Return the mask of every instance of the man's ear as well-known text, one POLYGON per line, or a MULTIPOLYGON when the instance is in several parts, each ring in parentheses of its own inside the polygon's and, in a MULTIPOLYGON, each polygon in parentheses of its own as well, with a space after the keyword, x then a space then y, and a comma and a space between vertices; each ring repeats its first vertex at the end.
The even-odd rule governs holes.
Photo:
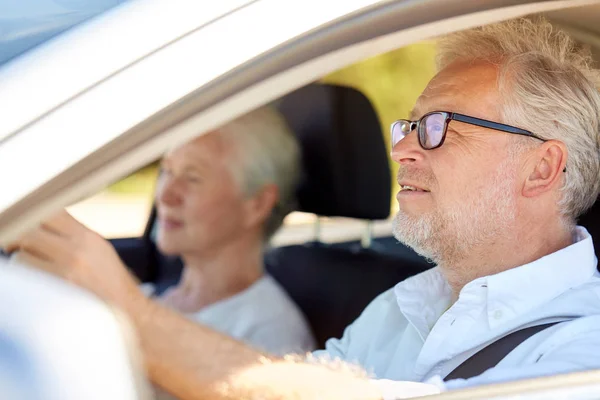
POLYGON ((256 193, 245 201, 245 210, 244 221, 248 227, 259 225, 262 226, 269 217, 279 200, 279 190, 276 184, 266 184, 256 193))
POLYGON ((534 197, 551 190, 557 185, 561 183, 566 163, 568 153, 565 143, 555 140, 550 140, 544 143, 531 154, 530 163, 532 169, 525 182, 522 193, 526 197, 534 197))

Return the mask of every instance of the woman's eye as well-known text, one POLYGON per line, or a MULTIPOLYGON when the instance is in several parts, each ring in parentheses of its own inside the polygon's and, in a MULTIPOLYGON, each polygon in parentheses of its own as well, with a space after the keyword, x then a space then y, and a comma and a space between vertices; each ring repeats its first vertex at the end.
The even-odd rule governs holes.
POLYGON ((163 166, 162 165, 159 169, 159 176, 171 175, 171 171, 170 169, 163 166))
POLYGON ((201 182, 201 178, 199 176, 191 175, 186 177, 187 180, 192 183, 197 183, 201 182))

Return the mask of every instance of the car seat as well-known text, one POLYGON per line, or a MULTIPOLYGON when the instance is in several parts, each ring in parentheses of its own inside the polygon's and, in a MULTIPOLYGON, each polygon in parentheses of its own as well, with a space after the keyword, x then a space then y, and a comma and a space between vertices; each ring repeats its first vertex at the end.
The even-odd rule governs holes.
MULTIPOLYGON (((276 104, 297 136, 303 153, 304 178, 298 190, 298 210, 328 217, 345 217, 366 220, 386 219, 390 216, 391 193, 391 177, 386 148, 379 119, 369 100, 359 90, 335 85, 312 84, 287 95, 276 104)), ((408 277, 432 267, 428 262, 395 240, 387 240, 384 246, 375 239, 367 249, 359 243, 329 245, 317 242, 275 248, 267 253, 265 260, 267 271, 278 280, 304 312, 312 327, 318 343, 321 347, 327 338, 341 336, 344 328, 356 318, 374 297, 408 277), (395 246, 392 251, 383 247, 395 246)))

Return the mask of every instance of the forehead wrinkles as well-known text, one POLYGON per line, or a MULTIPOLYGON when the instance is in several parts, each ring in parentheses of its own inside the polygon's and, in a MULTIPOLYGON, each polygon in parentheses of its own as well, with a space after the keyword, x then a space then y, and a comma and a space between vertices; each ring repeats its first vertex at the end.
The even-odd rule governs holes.
POLYGON ((439 79, 433 79, 419 97, 413 110, 411 113, 411 118, 417 118, 422 116, 426 113, 431 111, 448 111, 435 108, 437 109, 434 110, 430 104, 434 104, 445 103, 454 99, 455 99, 458 93, 458 86, 455 82, 439 79))
POLYGON ((424 91, 424 93, 428 93, 434 91, 444 91, 450 88, 454 88, 459 87, 466 82, 466 77, 465 77, 455 75, 450 77, 446 76, 438 76, 432 79, 424 91))
POLYGON ((415 116, 421 116, 427 112, 439 110, 457 112, 493 120, 498 120, 499 98, 497 81, 498 75, 498 69, 496 65, 484 62, 468 62, 452 64, 438 73, 430 82, 418 100, 415 109, 415 116))

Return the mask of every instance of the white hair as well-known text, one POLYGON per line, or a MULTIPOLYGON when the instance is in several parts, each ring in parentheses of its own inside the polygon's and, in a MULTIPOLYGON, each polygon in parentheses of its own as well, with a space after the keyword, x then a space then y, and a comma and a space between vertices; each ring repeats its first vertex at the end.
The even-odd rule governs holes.
MULTIPOLYGON (((565 32, 558 29, 542 18, 532 19, 521 18, 451 34, 439 41, 438 68, 442 69, 452 63, 481 60, 498 65, 499 69, 498 85, 501 96, 500 110, 504 123, 527 129, 546 139, 560 140, 566 145, 568 152, 567 166, 558 206, 561 214, 570 225, 582 214, 594 204, 600 190, 600 94, 598 90, 600 82, 600 72, 592 67, 591 53, 574 42, 565 32)), ((525 138, 520 141, 522 151, 527 147, 523 143, 532 139, 525 138)))
POLYGON ((233 145, 235 158, 230 164, 232 174, 243 192, 248 196, 254 195, 267 184, 274 184, 278 187, 279 199, 264 227, 265 237, 265 243, 280 228, 286 215, 295 208, 295 196, 300 174, 300 151, 296 139, 282 115, 272 107, 265 106, 244 115, 217 129, 222 137, 233 145))

